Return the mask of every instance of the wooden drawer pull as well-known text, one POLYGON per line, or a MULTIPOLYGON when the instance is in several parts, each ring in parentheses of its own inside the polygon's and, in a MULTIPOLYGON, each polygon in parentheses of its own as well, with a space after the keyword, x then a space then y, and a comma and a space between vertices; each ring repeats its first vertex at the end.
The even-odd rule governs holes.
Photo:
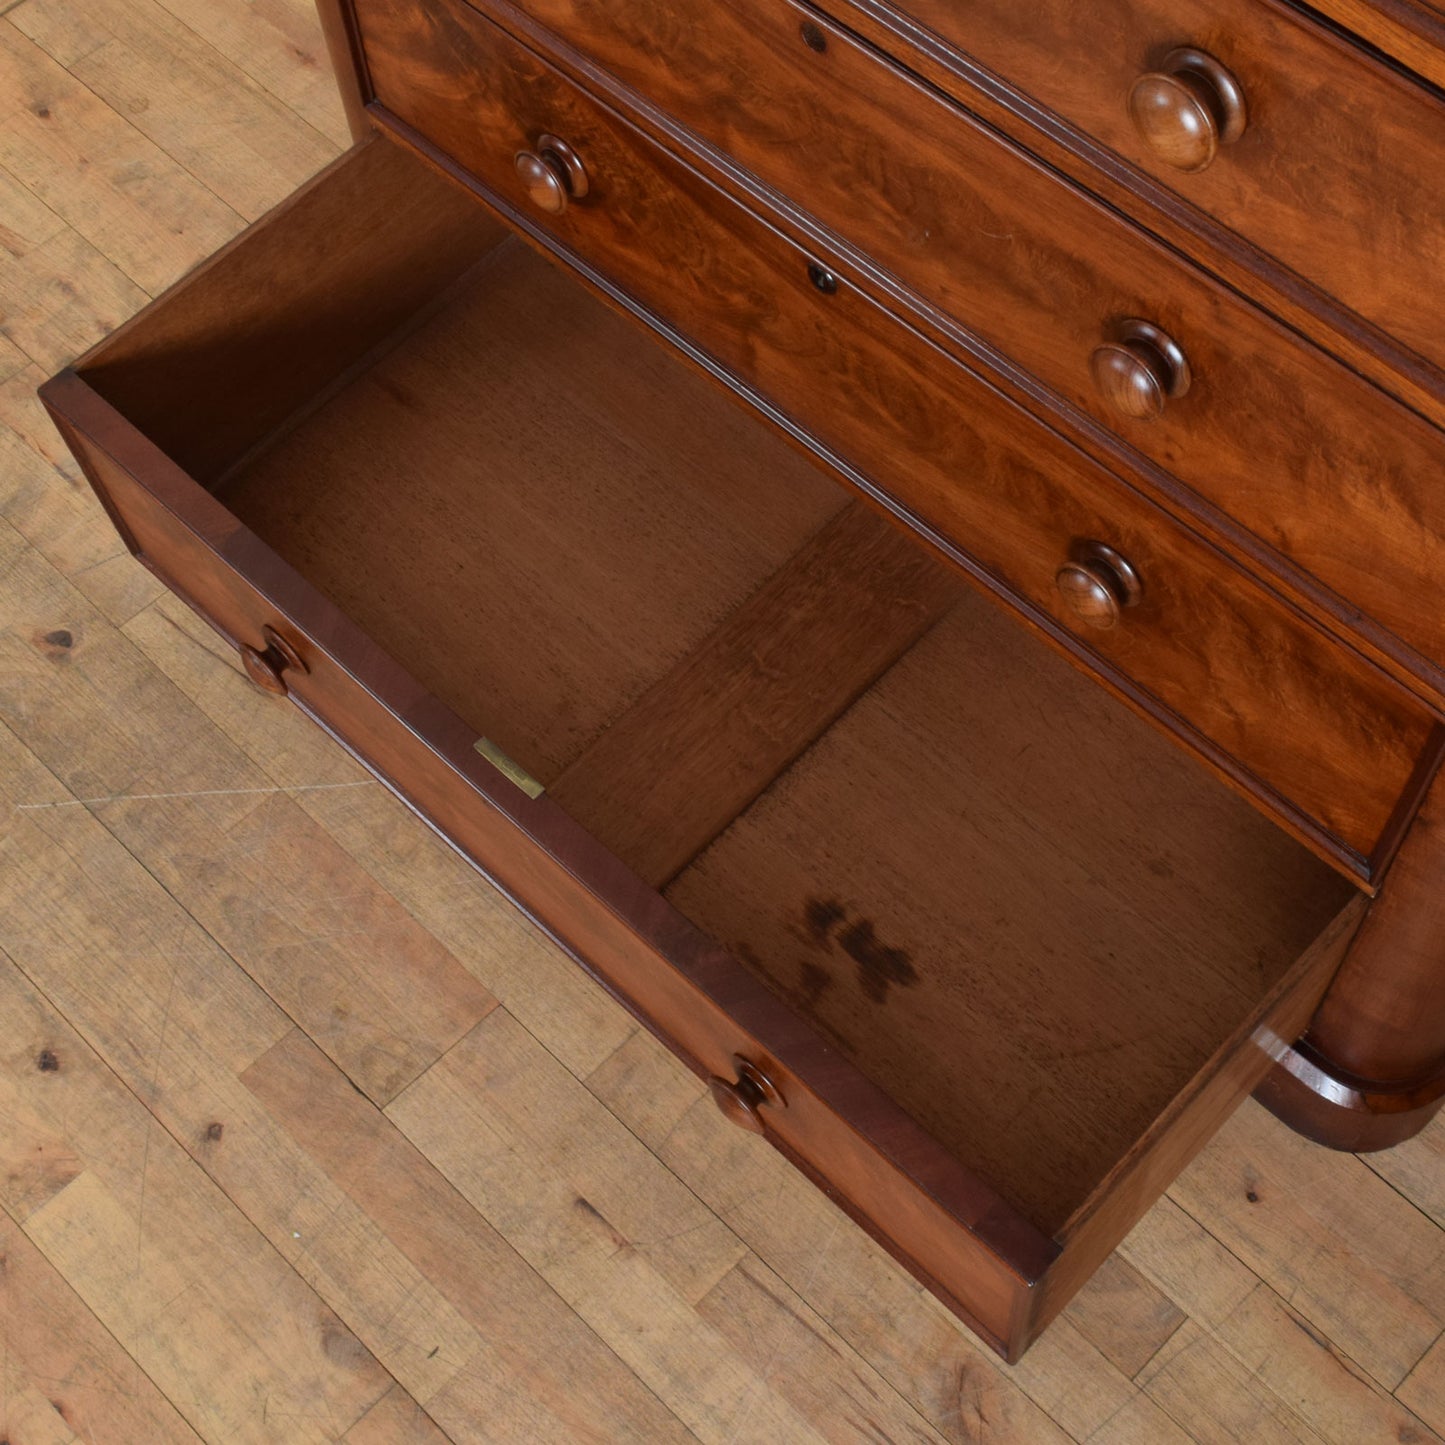
POLYGON ((1097 390, 1106 402, 1119 414, 1134 420, 1149 421, 1160 416, 1168 399, 1184 396, 1192 381, 1189 363, 1181 347, 1170 336, 1152 323, 1131 317, 1118 325, 1116 339, 1098 347, 1091 357, 1091 369, 1097 390))
POLYGON ((308 668, 293 646, 268 624, 263 629, 264 651, 246 644, 241 645, 240 650, 244 669, 251 681, 259 688, 269 693, 285 696, 288 690, 284 673, 289 670, 305 674, 308 668))
POLYGON ((775 1085, 761 1069, 740 1055, 734 1055, 733 1061, 738 1077, 735 1082, 714 1075, 709 1081, 709 1087, 713 1098, 722 1112, 730 1121, 747 1130, 760 1134, 766 1131, 760 1111, 762 1107, 785 1108, 786 1104, 775 1085))
POLYGON ((1244 93, 1235 77, 1208 53, 1183 46, 1166 54, 1160 71, 1143 74, 1132 87, 1128 101, 1129 114, 1138 134, 1160 160, 1179 170, 1192 173, 1203 170, 1212 163, 1220 145, 1231 144, 1243 135, 1248 120, 1244 93))
POLYGON ((1056 587, 1072 613, 1087 626, 1102 630, 1112 628, 1118 623, 1123 609, 1137 605, 1144 591, 1140 577, 1128 560, 1108 545, 1095 541, 1079 541, 1070 550, 1070 559, 1056 574, 1056 587))
POLYGON ((550 214, 562 214, 570 201, 584 197, 589 192, 589 178, 581 158, 566 142, 548 133, 538 137, 535 149, 519 151, 515 157, 515 168, 532 202, 539 209, 550 214))

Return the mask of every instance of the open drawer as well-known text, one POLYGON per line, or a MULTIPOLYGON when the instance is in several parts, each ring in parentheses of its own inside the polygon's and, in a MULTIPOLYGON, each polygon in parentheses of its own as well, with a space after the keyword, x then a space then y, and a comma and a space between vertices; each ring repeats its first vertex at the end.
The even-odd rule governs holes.
POLYGON ((1339 876, 723 392, 505 231, 482 205, 387 140, 362 145, 46 388, 46 401, 131 548, 239 647, 255 681, 292 697, 423 814, 704 1076, 728 1117, 764 1133, 996 1347, 1015 1359, 1266 1069, 1270 1044, 1303 1028, 1359 918, 1361 900, 1339 876))

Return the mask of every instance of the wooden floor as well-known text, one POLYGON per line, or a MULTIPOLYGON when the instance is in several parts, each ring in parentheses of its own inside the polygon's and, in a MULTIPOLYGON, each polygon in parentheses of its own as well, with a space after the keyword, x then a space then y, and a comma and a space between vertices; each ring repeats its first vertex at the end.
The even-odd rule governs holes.
POLYGON ((346 137, 308 0, 19 0, 0 15, 0 1442, 215 1442, 736 1441, 1233 1442, 1422 1442, 1445 1428, 1445 1122, 1396 1152, 1364 1160, 1314 1149, 1247 1105, 1018 1368, 1006 1370, 764 1145, 724 1123, 697 1082, 314 727, 245 683, 228 652, 124 553, 33 402, 35 385, 332 157, 346 137))

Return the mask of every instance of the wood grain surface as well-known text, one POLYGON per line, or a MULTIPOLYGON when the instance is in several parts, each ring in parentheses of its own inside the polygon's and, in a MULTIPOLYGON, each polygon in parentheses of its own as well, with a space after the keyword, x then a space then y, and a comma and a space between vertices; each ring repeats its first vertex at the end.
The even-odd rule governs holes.
MULTIPOLYGON (((1432 668, 1445 661, 1445 629, 1413 601, 1445 568, 1445 514, 1429 481, 1445 457, 1445 438, 1424 420, 1097 201, 801 3, 718 7, 704 3, 580 5, 571 0, 496 1, 480 7, 517 28, 521 9, 772 188, 774 203, 810 214, 921 298, 1107 431, 1131 454, 1160 470, 1165 491, 1183 486, 1334 595, 1336 616, 1348 627, 1359 608, 1392 630, 1432 668), (1149 421, 1121 414, 1091 376, 1090 356, 1118 338, 1131 318, 1162 327, 1187 356, 1192 385, 1149 421), (1370 568, 1341 539, 1374 538, 1370 568)), ((411 52, 426 45, 404 0, 362 0, 359 8, 382 101, 406 116, 408 90, 432 83, 411 52)))
POLYGON ((1348 888, 1223 791, 1196 790, 1157 738, 1043 649, 1026 649, 1012 621, 970 595, 668 888, 667 897, 729 946, 948 1144, 1050 1234, 1058 1233, 1171 1098, 1343 907, 1348 888), (1066 742, 1055 725, 1060 714, 1074 720, 1066 742))
MULTIPOLYGON (((348 1440, 373 1445, 536 1438, 547 1410, 575 1423, 572 1438, 689 1438, 712 1440, 970 1440, 1037 1445, 1073 1441, 1428 1440, 1445 1427, 1439 1353, 1443 1130, 1368 1161, 1315 1151, 1253 1108, 1223 1132, 1018 1370, 1004 1371, 809 1185, 718 1116, 690 1075, 309 721, 246 684, 228 648, 127 556, 32 401, 37 381, 139 305, 141 286, 35 194, 0 175, 17 198, 0 263, 7 324, 0 346, 0 630, 12 659, 32 652, 45 666, 0 698, 0 970, 7 978, 0 1059, 0 1142, 19 1143, 20 1096, 50 1119, 54 1151, 29 1176, 44 1193, 84 1162, 97 1174, 41 1223, 6 1210, 0 1322, 6 1358, 0 1420, 12 1441, 348 1440), (182 813, 224 825, 233 802, 285 798, 354 860, 373 898, 394 898, 522 1022, 525 1034, 491 1032, 486 1051, 520 1080, 512 1096, 522 1121, 543 1078, 563 1121, 549 1143, 492 1109, 484 1145, 434 1091, 409 1117, 425 1152, 368 1152, 398 1126, 353 1092, 324 1139, 286 1105, 298 1083, 325 1100, 326 1061, 248 973, 259 955, 239 936, 222 950, 145 868, 188 856, 169 828, 182 813), (643 1143, 620 1189, 648 1211, 629 1220, 626 1250, 610 1232, 559 1291, 516 1253, 529 1214, 565 1225, 589 1186, 571 1164, 606 1115, 643 1143), (715 1231, 693 1254, 693 1301, 667 1313, 669 1336, 626 1343, 616 1316, 574 1326, 589 1291, 629 1292, 643 1314, 676 1294, 663 1240, 710 1217, 715 1231), (452 1240, 491 1252, 494 1291, 462 1305, 541 1324, 507 1357, 469 1355, 465 1324, 445 1304, 459 1256, 452 1240), (419 1182, 404 1211, 367 1191, 372 1156, 419 1182), (256 1255, 242 1223, 267 1235, 265 1326, 244 1331, 256 1255), (500 1150, 553 1192, 494 1176, 484 1197, 476 1162, 500 1150), (123 715, 132 719, 102 777, 87 764, 91 743, 123 715), (705 1212, 679 1211, 667 1179, 682 1179, 705 1212), (109 661, 100 688, 72 664, 90 654, 109 661), (47 298, 23 332, 10 326, 25 296, 47 298), (116 1263, 82 1247, 90 1233, 116 1242, 116 1263), (145 822, 121 842, 113 828, 125 812, 145 822), (547 1393, 559 1361, 568 1364, 566 1394, 547 1393), (1307 1268, 1322 1250, 1344 1271, 1307 1268)), ((309 5, 293 0, 243 11, 202 0, 135 12, 222 56, 211 101, 260 74, 290 104, 311 92, 321 46, 309 5)), ((47 170, 97 238, 116 237, 137 172, 106 171, 56 153, 47 170)), ((93 110, 95 136, 148 153, 150 174, 175 187, 186 172, 104 103, 93 110)), ((107 43, 105 23, 67 0, 47 7, 82 52, 107 43)), ((385 972, 391 943, 361 926, 345 936, 359 969, 385 972)), ((143 213, 130 232, 137 254, 163 255, 179 238, 143 213)), ((279 851, 280 885, 310 876, 308 851, 279 851)), ((298 918, 321 935, 339 926, 305 890, 298 918)), ((265 834, 238 843, 221 868, 271 851, 265 834)), ((9 173, 29 111, 6 112, 9 173)), ((188 263, 174 258, 151 277, 164 285, 188 263)), ((438 1085, 476 1070, 474 1049, 438 1085)), ((305 109, 290 122, 307 145, 305 109)))
MULTIPOLYGON (((1439 94, 1283 0, 1210 0, 1204 4, 1149 0, 1099 7, 1052 0, 1022 13, 1001 0, 970 8, 966 25, 948 0, 864 0, 915 21, 1060 115, 1296 271, 1333 294, 1439 368, 1445 357, 1434 277, 1445 224, 1445 202, 1431 180, 1445 163, 1445 118, 1439 94), (1180 45, 1200 47, 1228 68, 1244 90, 1250 119, 1243 137, 1197 174, 1183 174, 1155 157, 1132 127, 1126 102, 1134 82, 1180 45)), ((1414 20, 1437 43, 1442 34, 1438 10, 1406 0, 1366 3, 1339 0, 1334 10, 1384 23, 1414 20)), ((1427 48, 1418 44, 1404 57, 1407 62, 1427 48)))
POLYGON ((553 799, 614 849, 649 882, 663 886, 714 839, 958 600, 963 586, 946 567, 863 504, 847 505, 712 634, 707 643, 661 679, 567 768, 550 790, 553 799))

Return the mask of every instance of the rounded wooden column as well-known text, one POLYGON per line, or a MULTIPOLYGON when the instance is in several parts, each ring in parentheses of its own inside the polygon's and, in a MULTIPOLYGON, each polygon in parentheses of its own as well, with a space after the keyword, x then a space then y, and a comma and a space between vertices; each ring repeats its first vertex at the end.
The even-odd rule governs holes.
POLYGON ((1383 1150, 1420 1132, 1445 1102, 1445 779, 1437 779, 1306 1034, 1279 1058, 1255 1097, 1298 1132, 1328 1146, 1354 1151, 1383 1150))

